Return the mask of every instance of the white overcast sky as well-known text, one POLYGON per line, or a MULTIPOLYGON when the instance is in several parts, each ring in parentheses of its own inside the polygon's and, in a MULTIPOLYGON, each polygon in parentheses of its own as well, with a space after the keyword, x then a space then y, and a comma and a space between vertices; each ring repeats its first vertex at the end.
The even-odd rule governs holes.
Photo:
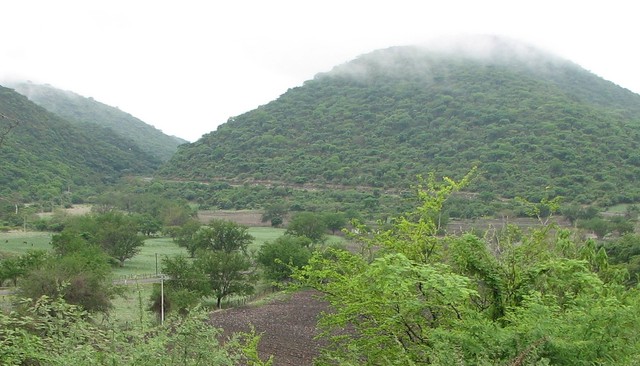
POLYGON ((634 1, 573 1, 413 0, 370 1, 330 0, 314 1, 245 0, 222 1, 62 0, 0 0, 0 80, 17 79, 50 84, 117 107, 170 134, 194 141, 228 119, 274 100, 287 90, 364 53, 392 46, 423 43, 444 36, 471 34, 494 34, 524 41, 554 53, 628 89, 640 94, 640 36, 639 5, 634 1))

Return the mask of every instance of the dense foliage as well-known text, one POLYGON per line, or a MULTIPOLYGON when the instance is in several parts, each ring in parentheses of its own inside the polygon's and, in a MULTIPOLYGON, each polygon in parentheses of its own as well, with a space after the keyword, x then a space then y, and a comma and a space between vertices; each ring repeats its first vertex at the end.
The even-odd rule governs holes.
POLYGON ((85 198, 106 184, 112 184, 121 176, 128 174, 148 174, 156 168, 160 162, 139 149, 136 144, 115 134, 112 130, 93 124, 74 125, 47 111, 10 89, 0 87, 0 114, 8 118, 0 118, 0 131, 6 131, 11 124, 16 122, 6 135, 0 148, 0 160, 2 164, 0 171, 0 195, 11 202, 37 202, 51 205, 68 203, 85 198))
POLYGON ((71 92, 57 89, 49 85, 41 85, 28 82, 22 82, 9 85, 13 89, 26 96, 31 100, 51 112, 73 123, 90 123, 109 128, 122 138, 130 139, 144 152, 162 161, 167 161, 175 153, 178 145, 187 142, 179 138, 166 135, 161 131, 121 110, 101 103, 91 98, 86 98, 71 92))
POLYGON ((171 317, 161 326, 150 327, 142 322, 133 328, 121 329, 112 324, 101 324, 80 308, 69 304, 58 298, 41 297, 31 304, 21 313, 15 312, 8 314, 0 313, 0 364, 9 366, 32 365, 47 365, 52 366, 81 365, 92 366, 105 365, 166 366, 177 365, 186 366, 209 365, 271 365, 271 360, 265 362, 259 359, 256 346, 260 338, 255 333, 239 334, 235 335, 232 341, 220 344, 218 339, 220 331, 207 323, 207 314, 202 311, 194 311, 187 317, 171 317))
MULTIPOLYGON (((307 266, 295 271, 293 276, 304 286, 310 286, 322 292, 333 310, 323 314, 319 322, 330 342, 319 361, 319 365, 570 365, 630 365, 640 362, 640 338, 639 334, 640 294, 637 288, 624 287, 625 271, 609 265, 605 251, 597 249, 594 241, 580 241, 568 231, 544 225, 526 232, 512 226, 479 237, 471 234, 438 236, 437 214, 448 196, 466 184, 466 177, 462 182, 429 180, 418 188, 419 207, 396 219, 388 230, 369 231, 362 225, 353 235, 363 246, 359 254, 337 249, 314 254, 307 266)), ((551 213, 558 206, 555 199, 542 202, 551 213)), ((545 223, 540 205, 532 205, 533 211, 545 223)))
POLYGON ((623 236, 610 241, 604 242, 602 246, 606 251, 611 263, 620 265, 627 269, 629 276, 626 281, 630 286, 634 286, 638 284, 640 279, 640 235, 632 233, 628 233, 623 236))
POLYGON ((181 146, 174 158, 160 170, 163 176, 202 181, 226 180, 238 182, 304 184, 398 188, 408 187, 418 173, 433 171, 448 175, 461 175, 472 166, 478 165, 482 173, 469 190, 510 198, 520 196, 536 202, 545 194, 545 187, 550 187, 550 193, 581 203, 608 203, 640 201, 640 191, 635 183, 640 173, 640 157, 638 150, 640 119, 640 97, 598 77, 573 64, 542 53, 499 42, 487 56, 429 51, 416 47, 397 47, 365 55, 288 91, 274 101, 230 120, 192 144, 181 146))
POLYGON ((30 269, 20 281, 18 293, 21 298, 30 299, 34 302, 44 296, 52 298, 59 298, 70 304, 76 305, 88 312, 93 312, 107 313, 112 307, 112 300, 116 293, 111 281, 111 267, 108 261, 108 257, 99 248, 83 243, 72 251, 62 254, 58 253, 47 256, 41 264, 30 269))
POLYGON ((311 242, 307 237, 284 235, 271 242, 266 243, 260 247, 256 260, 263 268, 265 278, 272 281, 283 281, 288 280, 291 276, 293 268, 299 268, 307 264, 311 256, 312 252, 309 247, 311 242))

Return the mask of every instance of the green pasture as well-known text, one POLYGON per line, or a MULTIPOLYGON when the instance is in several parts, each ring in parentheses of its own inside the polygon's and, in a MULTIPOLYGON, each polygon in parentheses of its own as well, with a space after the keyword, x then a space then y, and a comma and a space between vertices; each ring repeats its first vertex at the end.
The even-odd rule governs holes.
POLYGON ((266 242, 270 242, 285 234, 286 229, 267 227, 250 227, 248 230, 249 234, 255 238, 253 242, 249 247, 249 251, 257 250, 266 242))
POLYGON ((175 256, 180 254, 184 255, 188 255, 187 251, 183 248, 176 245, 171 238, 165 237, 159 238, 151 238, 146 240, 139 253, 131 259, 125 261, 123 267, 118 267, 114 268, 114 278, 119 278, 137 275, 149 275, 156 274, 156 262, 159 273, 161 269, 161 262, 163 258, 175 256))
POLYGON ((51 248, 50 242, 52 234, 47 232, 2 232, 0 235, 0 253, 4 253, 12 255, 20 255, 25 253, 30 250, 50 250, 51 248))

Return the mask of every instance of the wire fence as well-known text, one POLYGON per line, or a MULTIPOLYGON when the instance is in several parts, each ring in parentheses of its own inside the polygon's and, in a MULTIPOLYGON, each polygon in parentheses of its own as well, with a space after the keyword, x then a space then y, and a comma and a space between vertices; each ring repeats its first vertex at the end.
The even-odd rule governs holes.
POLYGON ((234 297, 224 300, 222 304, 223 308, 233 308, 237 307, 244 306, 258 299, 270 294, 280 291, 280 289, 273 286, 269 286, 255 291, 253 294, 244 296, 238 296, 234 297))

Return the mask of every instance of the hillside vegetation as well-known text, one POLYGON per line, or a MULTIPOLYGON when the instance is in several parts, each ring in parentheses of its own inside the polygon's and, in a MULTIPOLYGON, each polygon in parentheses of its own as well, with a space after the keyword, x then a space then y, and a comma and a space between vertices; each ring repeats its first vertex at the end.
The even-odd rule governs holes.
POLYGON ((48 85, 41 85, 28 82, 22 82, 9 85, 18 92, 26 96, 32 101, 50 111, 73 123, 90 123, 109 128, 119 136, 133 141, 139 146, 141 150, 162 161, 167 161, 176 152, 177 146, 187 141, 174 136, 169 136, 152 126, 117 108, 106 105, 91 98, 86 98, 72 92, 58 89, 48 85))
POLYGON ((11 196, 13 201, 44 201, 61 203, 61 197, 80 192, 86 197, 87 192, 94 192, 100 185, 114 183, 119 176, 130 174, 150 174, 161 162, 144 152, 132 141, 118 136, 110 129, 93 124, 74 125, 38 106, 13 90, 0 86, 0 132, 4 138, 0 147, 0 196, 11 196))
POLYGON ((468 189, 507 198, 522 196, 535 201, 546 195, 560 195, 581 203, 611 204, 618 202, 640 201, 640 189, 636 183, 640 175, 640 97, 575 65, 526 46, 499 39, 491 39, 491 48, 480 55, 463 47, 455 51, 414 47, 398 47, 376 51, 322 74, 287 92, 274 101, 230 120, 194 143, 181 146, 175 156, 160 171, 163 177, 204 181, 223 180, 240 182, 263 181, 299 184, 306 183, 393 188, 402 188, 416 182, 416 175, 434 171, 438 175, 461 176, 473 166, 478 166, 481 174, 468 189))

